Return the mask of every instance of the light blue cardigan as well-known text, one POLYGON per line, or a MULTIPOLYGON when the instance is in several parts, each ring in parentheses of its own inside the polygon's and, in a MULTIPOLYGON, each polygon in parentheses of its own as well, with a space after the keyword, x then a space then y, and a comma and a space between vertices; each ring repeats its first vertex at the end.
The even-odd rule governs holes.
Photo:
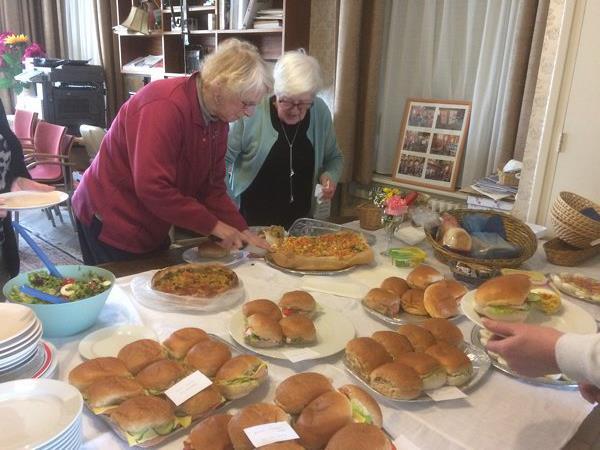
MULTIPOLYGON (((239 207, 241 194, 250 186, 266 159, 278 136, 278 130, 273 128, 270 115, 270 105, 271 97, 266 96, 257 107, 254 115, 239 120, 230 125, 226 158, 226 182, 229 194, 239 207)), ((307 135, 315 150, 315 163, 313 175, 313 187, 317 182, 322 174, 326 173, 333 181, 337 183, 341 175, 343 167, 343 156, 338 147, 332 122, 330 110, 322 99, 316 97, 313 105, 309 111, 310 117, 310 124, 307 131, 307 135)), ((312 209, 314 212, 315 200, 313 195, 312 209)), ((288 170, 285 166, 282 170, 288 170)))

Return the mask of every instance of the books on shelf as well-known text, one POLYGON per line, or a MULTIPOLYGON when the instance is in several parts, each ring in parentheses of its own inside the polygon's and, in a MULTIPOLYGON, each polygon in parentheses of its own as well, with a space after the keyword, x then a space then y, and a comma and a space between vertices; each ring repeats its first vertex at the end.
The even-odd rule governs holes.
POLYGON ((265 21, 259 21, 255 20, 253 26, 254 29, 260 29, 277 28, 281 28, 282 26, 282 21, 273 20, 265 21))
POLYGON ((253 23, 259 11, 262 11, 268 8, 272 5, 272 0, 249 0, 249 2, 243 19, 242 28, 246 29, 249 28, 253 28, 253 23))
POLYGON ((136 58, 123 66, 123 70, 130 72, 136 72, 144 74, 154 70, 163 70, 163 59, 162 55, 146 55, 148 56, 136 58))

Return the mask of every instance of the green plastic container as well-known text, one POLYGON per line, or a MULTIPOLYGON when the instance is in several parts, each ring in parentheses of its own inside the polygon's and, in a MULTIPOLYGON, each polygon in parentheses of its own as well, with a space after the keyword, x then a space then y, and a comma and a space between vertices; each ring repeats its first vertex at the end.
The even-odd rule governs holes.
POLYGON ((419 248, 415 247, 404 247, 402 248, 396 248, 390 249, 390 256, 392 260, 392 264, 398 267, 414 267, 424 262, 427 256, 426 252, 419 248))

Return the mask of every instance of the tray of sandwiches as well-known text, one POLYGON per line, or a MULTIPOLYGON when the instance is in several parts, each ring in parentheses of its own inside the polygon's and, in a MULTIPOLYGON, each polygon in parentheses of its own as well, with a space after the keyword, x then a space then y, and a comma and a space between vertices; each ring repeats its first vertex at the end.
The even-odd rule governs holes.
POLYGON ((143 272, 132 279, 131 284, 132 293, 136 301, 144 306, 161 311, 197 311, 208 312, 226 309, 243 299, 245 292, 242 282, 234 271, 224 265, 215 263, 207 264, 193 263, 195 264, 179 264, 156 271, 143 272))
POLYGON ((578 390, 578 383, 570 379, 563 374, 551 374, 539 377, 525 377, 513 371, 505 360, 499 355, 493 352, 486 350, 485 346, 492 337, 493 333, 486 329, 478 326, 473 326, 471 334, 471 342, 478 347, 484 350, 490 356, 492 365, 497 369, 511 376, 528 383, 539 385, 543 385, 566 389, 578 390))
POLYGON ((225 341, 198 328, 184 328, 174 332, 162 343, 149 339, 141 339, 128 344, 121 348, 117 357, 103 357, 91 359, 73 368, 68 375, 69 382, 82 392, 86 407, 94 414, 109 425, 116 434, 131 446, 150 447, 181 434, 191 425, 220 409, 232 401, 244 397, 266 381, 268 374, 267 364, 255 356, 240 354, 225 341), (181 381, 198 372, 208 379, 208 385, 176 405, 168 393, 181 381))
POLYGON ((289 376, 276 387, 273 401, 249 405, 232 414, 218 414, 205 419, 192 428, 184 443, 184 450, 205 450, 211 448, 230 449, 273 449, 300 450, 305 449, 352 450, 390 450, 394 448, 388 435, 383 428, 383 413, 378 403, 367 391, 353 384, 345 384, 336 388, 332 380, 321 373, 307 372, 289 376), (252 432, 260 425, 261 431, 259 435, 252 432))
POLYGON ((462 298, 468 291, 464 285, 456 281, 444 279, 444 275, 434 268, 425 264, 420 264, 411 271, 405 279, 394 276, 384 279, 379 287, 371 289, 362 300, 362 304, 366 313, 378 320, 393 325, 399 325, 407 323, 419 324, 430 318, 442 318, 457 321, 462 317, 459 309, 459 305, 462 298))
POLYGON ((348 371, 368 390, 379 397, 395 403, 410 402, 426 402, 433 401, 431 395, 439 388, 446 386, 455 386, 463 392, 474 388, 483 378, 491 366, 490 357, 480 348, 465 342, 462 333, 458 327, 446 319, 431 318, 419 325, 411 324, 402 324, 397 331, 377 331, 370 337, 359 337, 350 341, 346 344, 344 363, 348 371))

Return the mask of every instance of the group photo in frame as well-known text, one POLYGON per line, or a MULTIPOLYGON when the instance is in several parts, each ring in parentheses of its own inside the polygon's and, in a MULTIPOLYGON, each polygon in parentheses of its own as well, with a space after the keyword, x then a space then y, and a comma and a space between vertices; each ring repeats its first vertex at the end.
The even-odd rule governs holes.
POLYGON ((396 154, 395 165, 392 178, 405 183, 451 191, 455 190, 458 177, 460 173, 462 157, 469 126, 471 107, 471 102, 463 101, 408 98, 406 104, 396 154))

